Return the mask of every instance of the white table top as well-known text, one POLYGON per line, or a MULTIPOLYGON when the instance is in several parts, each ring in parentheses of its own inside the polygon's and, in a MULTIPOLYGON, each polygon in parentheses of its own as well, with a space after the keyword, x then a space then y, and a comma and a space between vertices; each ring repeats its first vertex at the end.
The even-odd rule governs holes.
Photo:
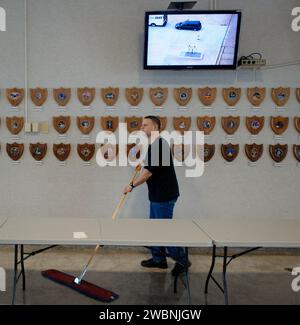
POLYGON ((213 241, 218 246, 243 247, 280 247, 284 248, 289 247, 300 247, 300 220, 247 220, 235 219, 225 220, 211 219, 207 220, 203 219, 194 219, 194 221, 213 241))
POLYGON ((125 219, 119 219, 115 220, 107 219, 81 218, 9 218, 0 230, 0 244, 47 244, 68 245, 93 245, 100 244, 104 245, 145 246, 169 246, 192 247, 210 247, 212 243, 211 239, 197 226, 190 220, 173 220, 125 219), (78 235, 83 233, 88 237, 84 238, 74 238, 74 232, 78 235))
POLYGON ((212 246, 212 241, 201 229, 194 224, 192 220, 164 219, 155 220, 145 219, 129 219, 118 219, 117 220, 105 219, 101 220, 101 230, 102 244, 107 245, 142 246, 168 246, 191 247, 208 247, 212 246))
POLYGON ((90 218, 26 218, 22 219, 18 218, 9 218, 6 222, 0 229, 0 244, 39 244, 46 245, 50 244, 67 245, 95 245, 99 243, 100 239, 100 224, 98 219, 90 218), (86 238, 73 238, 78 236, 86 235, 86 238))
POLYGON ((210 247, 213 241, 217 246, 244 247, 300 247, 300 220, 242 220, 238 219, 224 220, 212 219, 206 220, 198 219, 190 220, 174 219, 170 220, 162 219, 158 220, 140 219, 116 219, 118 220, 91 218, 11 218, 7 219, 2 217, 0 221, 0 244, 42 244, 73 245, 94 245, 98 244, 128 246, 169 246, 192 247, 210 247))

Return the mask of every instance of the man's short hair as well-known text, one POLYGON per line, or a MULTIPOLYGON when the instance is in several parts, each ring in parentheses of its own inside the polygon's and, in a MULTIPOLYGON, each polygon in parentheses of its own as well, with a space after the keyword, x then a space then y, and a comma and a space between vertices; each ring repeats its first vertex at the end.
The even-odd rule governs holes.
POLYGON ((157 125, 158 129, 159 132, 161 128, 161 122, 159 118, 156 116, 150 115, 143 118, 147 119, 151 119, 152 122, 156 125, 157 125))

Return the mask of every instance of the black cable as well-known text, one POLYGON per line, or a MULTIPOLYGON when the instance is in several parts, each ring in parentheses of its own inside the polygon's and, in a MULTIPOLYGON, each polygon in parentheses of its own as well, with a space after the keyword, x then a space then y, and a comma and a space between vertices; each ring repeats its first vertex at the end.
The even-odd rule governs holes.
POLYGON ((254 59, 256 58, 253 56, 258 56, 257 60, 258 59, 262 59, 262 54, 258 52, 252 52, 254 53, 250 53, 247 58, 254 59))
POLYGON ((258 60, 262 59, 262 54, 258 52, 253 52, 248 55, 246 56, 241 56, 238 62, 238 65, 241 65, 242 60, 253 60, 260 59, 258 60))

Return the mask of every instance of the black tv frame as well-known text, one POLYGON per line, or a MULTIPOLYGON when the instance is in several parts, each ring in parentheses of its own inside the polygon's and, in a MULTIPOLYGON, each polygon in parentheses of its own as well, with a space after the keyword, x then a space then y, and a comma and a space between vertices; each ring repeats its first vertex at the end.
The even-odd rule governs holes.
POLYGON ((164 10, 160 11, 149 11, 145 12, 144 31, 144 55, 143 62, 144 70, 195 70, 212 69, 229 70, 233 70, 237 68, 237 61, 239 42, 240 33, 241 19, 242 13, 238 10, 185 10, 173 11, 164 10), (162 15, 165 14, 169 15, 200 14, 238 14, 238 18, 236 35, 234 56, 233 65, 161 65, 157 66, 151 65, 147 65, 148 51, 148 30, 149 32, 148 19, 149 15, 162 15))

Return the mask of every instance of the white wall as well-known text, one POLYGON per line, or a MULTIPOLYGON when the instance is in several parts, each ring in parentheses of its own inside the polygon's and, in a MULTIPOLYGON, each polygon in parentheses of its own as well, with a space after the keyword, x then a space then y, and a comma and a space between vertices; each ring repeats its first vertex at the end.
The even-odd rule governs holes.
MULTIPOLYGON (((162 115, 171 117, 184 114, 194 117, 192 128, 196 130, 195 117, 208 114, 201 109, 196 94, 196 88, 208 85, 219 87, 219 94, 214 106, 213 115, 217 116, 217 126, 208 142, 217 144, 217 151, 202 177, 197 179, 185 178, 183 169, 178 170, 181 194, 175 213, 177 218, 189 218, 197 216, 226 218, 234 216, 272 218, 299 217, 300 170, 291 152, 291 144, 300 142, 291 120, 282 142, 289 143, 289 153, 282 167, 274 167, 267 151, 267 145, 275 142, 267 121, 270 115, 278 115, 270 98, 269 88, 280 85, 292 87, 292 94, 287 106, 287 111, 280 114, 292 117, 300 114, 300 104, 295 100, 294 87, 300 87, 300 65, 257 71, 255 81, 253 71, 165 71, 146 71, 142 70, 144 11, 165 9, 170 1, 126 0, 28 0, 29 87, 43 86, 50 89, 59 86, 72 87, 93 86, 97 88, 97 97, 88 115, 100 116, 108 115, 99 96, 99 88, 112 85, 120 88, 121 94, 115 114, 121 117, 138 114, 142 115, 154 113, 147 91, 141 106, 141 112, 131 112, 124 98, 124 88, 130 86, 152 87, 162 85, 169 87, 170 95, 162 115), (262 106, 262 115, 266 116, 266 126, 255 142, 265 144, 264 155, 255 167, 249 167, 243 151, 243 144, 251 142, 243 120, 233 142, 242 144, 240 155, 233 165, 225 164, 220 154, 219 145, 227 142, 220 124, 220 116, 228 114, 221 96, 220 88, 233 85, 245 88, 256 85, 268 87, 268 95, 262 106), (194 94, 188 113, 179 112, 171 94, 172 87, 193 86, 194 94)), ((74 94, 66 114, 73 115, 72 125, 66 141, 73 143, 73 150, 66 166, 61 168, 51 151, 46 157, 43 166, 35 166, 27 146, 20 164, 14 166, 5 151, 5 144, 13 141, 5 125, 5 116, 24 115, 24 102, 20 113, 11 112, 5 96, 5 87, 24 86, 24 0, 5 0, 0 2, 7 14, 7 32, 0 32, 0 89, 0 114, 2 122, 0 128, 0 214, 25 218, 29 216, 65 216, 110 217, 124 186, 130 177, 132 170, 128 168, 99 168, 94 160, 91 166, 84 167, 77 154, 75 144, 83 142, 75 123, 75 116, 84 114, 74 94)), ((255 51, 262 52, 268 63, 273 64, 299 60, 300 47, 299 34, 291 30, 291 11, 299 2, 290 0, 246 1, 218 1, 218 9, 243 9, 240 49, 240 56, 255 51)), ((148 217, 147 191, 145 186, 136 190, 127 198, 121 217, 148 217)), ((43 112, 35 112, 29 101, 29 120, 34 121, 51 121, 52 117, 60 114, 50 92, 43 112)), ((19 142, 46 142, 50 144, 60 142, 51 125, 49 135, 28 136, 23 133, 19 142)), ((234 114, 242 117, 252 114, 244 92, 234 114)), ((209 1, 199 1, 194 9, 209 9, 209 1)), ((100 128, 98 122, 91 137, 93 142, 100 128)), ((170 117, 167 128, 172 129, 170 117)))

